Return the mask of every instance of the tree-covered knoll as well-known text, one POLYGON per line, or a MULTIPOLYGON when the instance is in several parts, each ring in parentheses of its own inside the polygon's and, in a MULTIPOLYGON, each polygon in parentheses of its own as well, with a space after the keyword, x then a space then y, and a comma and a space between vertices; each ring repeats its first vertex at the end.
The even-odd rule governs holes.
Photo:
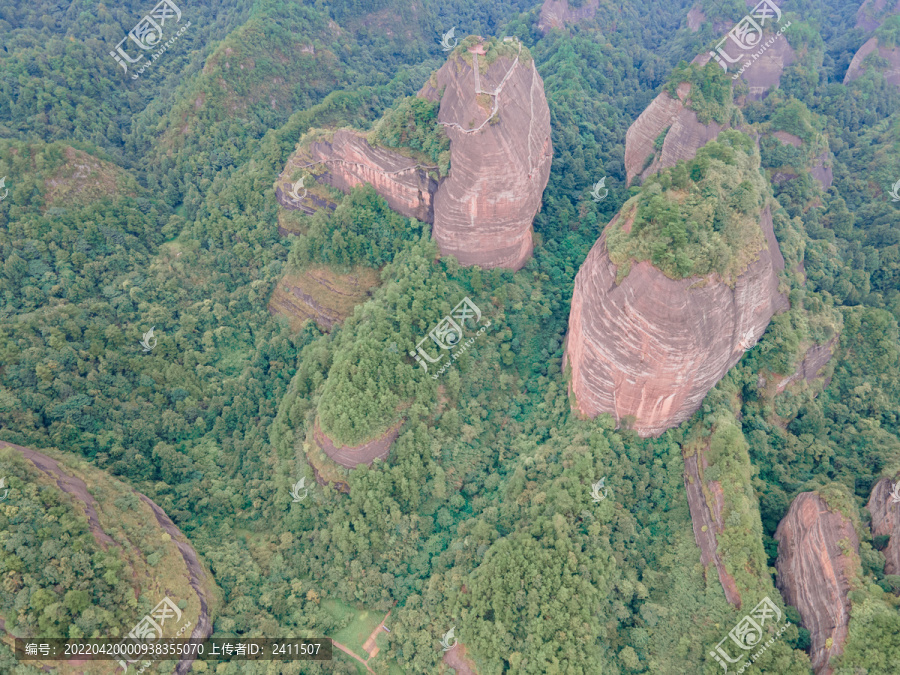
POLYGON ((632 203, 624 205, 622 215, 608 231, 607 244, 613 262, 627 269, 631 261, 649 260, 666 275, 675 279, 716 274, 732 283, 758 255, 766 243, 759 224, 760 212, 768 193, 765 182, 759 174, 759 155, 751 138, 731 129, 699 150, 695 158, 649 179, 632 203), (625 223, 632 220, 630 230, 626 232, 625 223))
POLYGON ((735 113, 735 109, 732 103, 732 79, 717 65, 711 61, 702 66, 682 61, 671 73, 666 84, 665 89, 673 99, 678 99, 677 88, 682 83, 687 81, 691 86, 688 96, 688 107, 697 113, 698 120, 705 124, 714 121, 722 125, 730 123, 735 113))

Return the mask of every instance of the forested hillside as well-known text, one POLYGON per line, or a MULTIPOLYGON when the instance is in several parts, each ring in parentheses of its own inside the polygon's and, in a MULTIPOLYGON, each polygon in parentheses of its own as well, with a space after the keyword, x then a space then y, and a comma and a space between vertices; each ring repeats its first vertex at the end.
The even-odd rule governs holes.
MULTIPOLYGON (((13 637, 111 637, 123 634, 169 589, 179 590, 188 612, 200 612, 179 557, 135 491, 160 505, 207 570, 213 637, 329 637, 342 646, 328 662, 194 661, 191 673, 706 674, 724 672, 717 646, 736 654, 730 631, 767 597, 786 628, 766 633, 748 657, 774 638, 744 671, 795 675, 826 672, 815 660, 826 650, 835 675, 890 675, 900 658, 900 504, 886 503, 886 534, 874 534, 872 497, 880 480, 900 478, 900 199, 900 92, 883 57, 869 57, 845 84, 853 56, 874 36, 891 48, 897 17, 890 3, 794 0, 778 2, 792 55, 772 89, 755 98, 714 63, 699 62, 755 4, 738 0, 490 0, 193 1, 165 20, 161 45, 187 26, 156 60, 126 39, 127 71, 110 54, 156 3, 100 4, 10 0, 0 12, 0 447, 0 475, 0 671, 23 675, 39 671, 13 657, 13 637), (467 36, 479 36, 512 64, 514 37, 526 46, 549 106, 553 164, 533 224, 533 253, 520 270, 466 266, 440 251, 429 224, 397 213, 371 183, 339 190, 325 184, 326 166, 286 175, 308 143, 353 128, 373 149, 435 163, 434 181, 475 169, 453 164, 441 105, 416 95, 467 36), (641 265, 694 289, 728 286, 760 256, 762 211, 768 212, 783 262, 772 283, 784 301, 758 342, 735 336, 742 349, 690 419, 651 438, 638 433, 628 416, 581 414, 572 385, 573 296, 576 276, 605 230, 617 285, 641 265), (687 82, 693 92, 683 114, 718 137, 683 161, 626 185, 626 136, 644 110, 677 97, 687 82), (775 571, 788 553, 841 571, 834 604, 843 630, 825 637, 803 576, 775 571), (21 455, 28 447, 52 457, 87 486, 114 545, 102 545, 85 508, 21 455), (821 500, 840 537, 822 547, 793 537, 807 493, 821 500), (466 299, 478 309, 450 338, 446 322, 466 299), (309 198, 275 196, 280 175, 309 198), (417 357, 422 340, 442 364, 417 357), (291 493, 302 478, 309 493, 301 500, 291 493), (457 647, 440 643, 452 627, 457 647)), ((645 142, 661 154, 673 121, 645 142)), ((461 82, 476 75, 473 38, 461 82)), ((478 89, 477 103, 489 118, 493 99, 478 89)))

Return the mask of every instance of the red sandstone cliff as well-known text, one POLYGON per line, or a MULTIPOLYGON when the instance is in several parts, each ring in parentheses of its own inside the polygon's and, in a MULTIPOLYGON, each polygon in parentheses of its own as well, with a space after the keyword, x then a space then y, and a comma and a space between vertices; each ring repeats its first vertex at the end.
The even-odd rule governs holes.
POLYGON ((853 57, 844 79, 844 84, 848 84, 862 75, 864 71, 863 63, 867 56, 873 53, 887 61, 888 65, 880 69, 884 76, 886 81, 900 88, 900 46, 891 48, 879 46, 877 37, 871 37, 858 51, 853 57))
MULTIPOLYGON (((298 201, 290 195, 293 176, 308 172, 320 181, 346 192, 355 185, 371 183, 378 193, 385 198, 391 208, 401 214, 429 223, 433 222, 433 197, 439 184, 427 171, 437 167, 422 167, 414 160, 385 148, 370 145, 361 134, 348 130, 337 130, 331 139, 313 142, 291 158, 276 184, 276 195, 284 207, 309 211, 310 206, 318 206, 313 195, 308 194, 298 201)), ((306 180, 307 186, 312 185, 312 180, 306 180)))
POLYGON ((872 517, 871 526, 873 538, 886 535, 890 537, 887 547, 882 551, 886 560, 884 571, 889 575, 900 575, 900 503, 894 502, 891 495, 894 483, 888 478, 883 478, 876 483, 871 493, 867 507, 872 517))
MULTIPOLYGON (((775 40, 758 59, 754 62, 740 75, 747 84, 750 90, 746 98, 750 101, 762 100, 770 90, 779 87, 781 76, 785 68, 795 62, 795 53, 783 35, 777 35, 775 40)), ((766 41, 773 36, 766 34, 766 41)))
POLYGON ((707 574, 710 565, 714 565, 727 601, 740 609, 742 600, 734 577, 727 572, 724 562, 718 552, 718 537, 724 530, 724 496, 721 481, 704 482, 703 471, 709 467, 705 451, 700 450, 694 454, 684 458, 685 466, 684 479, 695 540, 701 552, 701 561, 707 574), (705 499, 704 486, 711 497, 712 505, 705 499))
POLYGON ((876 29, 883 23, 884 19, 892 13, 900 13, 900 0, 865 0, 858 10, 857 15, 856 27, 860 28, 866 31, 871 31, 876 29), (889 6, 894 5, 892 10, 889 6))
POLYGON ((841 541, 858 555, 859 541, 852 523, 841 514, 830 510, 824 500, 817 493, 808 492, 797 495, 776 531, 775 538, 779 545, 776 565, 777 573, 777 585, 787 603, 797 608, 802 618, 802 625, 810 631, 811 646, 810 651, 811 663, 817 675, 829 675, 832 671, 828 660, 842 652, 847 635, 850 616, 850 602, 848 596, 856 562, 842 551, 841 541), (825 645, 828 639, 832 640, 831 648, 825 645))
POLYGON ((537 29, 545 34, 554 28, 563 29, 566 24, 570 24, 594 17, 599 5, 599 0, 586 0, 581 7, 570 7, 567 0, 545 0, 541 10, 537 29))
POLYGON ((520 269, 532 253, 532 225, 548 181, 552 156, 549 110, 542 83, 528 50, 514 38, 483 42, 468 37, 424 86, 418 96, 440 103, 438 119, 450 139, 451 172, 439 182, 433 177, 436 167, 426 167, 395 151, 370 144, 362 134, 348 129, 334 132, 330 139, 311 142, 293 155, 276 183, 276 194, 283 207, 310 212, 329 204, 313 194, 290 192, 294 181, 307 172, 318 181, 346 192, 359 183, 370 183, 396 212, 434 225, 432 231, 442 254, 455 256, 463 265, 520 269))
POLYGON ((397 423, 389 429, 380 437, 359 446, 336 446, 332 440, 322 431, 317 419, 314 426, 314 439, 319 448, 331 459, 342 466, 352 469, 361 464, 371 465, 375 459, 385 460, 388 456, 392 445, 399 433, 403 420, 397 423))
POLYGON ((704 278, 670 279, 646 261, 633 264, 628 275, 617 285, 617 267, 610 259, 605 242, 609 226, 591 250, 576 277, 566 347, 566 363, 571 365, 571 386, 579 412, 592 417, 608 411, 619 421, 626 416, 635 418, 634 428, 641 436, 655 436, 689 418, 696 411, 707 393, 762 335, 774 313, 789 307, 786 298, 778 292, 778 272, 785 267, 774 233, 769 207, 762 212, 760 226, 767 242, 755 261, 738 277, 733 288, 714 275, 704 278))
POLYGON ((677 97, 673 98, 666 92, 660 93, 631 126, 626 133, 625 162, 628 185, 637 175, 643 179, 663 169, 675 166, 679 160, 692 160, 699 149, 718 136, 723 127, 714 121, 704 124, 699 121, 696 113, 686 106, 692 86, 687 82, 679 84, 676 91, 677 97), (657 152, 654 145, 658 136, 668 129, 661 150, 657 152))
POLYGON ((500 43, 504 54, 485 67, 484 45, 476 44, 467 51, 461 45, 418 94, 423 97, 440 103, 438 118, 450 138, 451 168, 449 176, 442 181, 435 196, 433 233, 442 254, 455 256, 462 264, 520 269, 532 252, 532 222, 541 204, 542 195, 548 181, 552 155, 549 108, 544 93, 543 83, 527 50, 516 39, 500 43))

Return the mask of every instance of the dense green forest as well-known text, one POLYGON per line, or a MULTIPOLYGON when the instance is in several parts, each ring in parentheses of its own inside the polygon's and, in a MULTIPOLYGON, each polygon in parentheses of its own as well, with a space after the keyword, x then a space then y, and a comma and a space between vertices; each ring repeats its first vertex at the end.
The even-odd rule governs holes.
MULTIPOLYGON (((870 535, 865 507, 874 483, 900 473, 900 211, 888 192, 900 178, 900 91, 875 68, 843 85, 850 59, 874 32, 855 28, 857 2, 814 0, 782 2, 794 26, 784 37, 799 52, 776 92, 739 110, 718 67, 687 67, 748 11, 743 0, 599 2, 594 16, 542 33, 538 2, 233 0, 178 3, 188 30, 136 81, 108 54, 156 3, 16 2, 0 7, 0 173, 9 194, 0 201, 0 441, 59 451, 141 491, 162 507, 198 550, 222 593, 214 618, 214 637, 333 637, 348 645, 392 611, 371 667, 382 673, 448 673, 439 640, 452 627, 480 674, 721 673, 709 653, 756 601, 770 596, 793 624, 751 667, 764 673, 809 674, 809 632, 775 589, 776 527, 799 492, 816 490, 857 527, 861 543, 852 586, 849 637, 835 673, 893 674, 900 660, 900 577, 885 573, 884 541, 870 535), (412 97, 445 60, 440 37, 455 26, 457 37, 515 35, 528 47, 544 83, 551 116, 553 163, 535 229, 535 254, 521 270, 467 268, 438 252, 429 225, 400 216, 369 186, 354 187, 332 210, 298 218, 300 234, 283 237, 273 184, 304 133, 353 126, 381 146, 408 149, 452 172, 435 106, 412 97), (638 209, 635 229, 620 241, 622 258, 648 259, 675 277, 739 269, 755 244, 742 225, 768 204, 786 263, 781 282, 792 305, 714 389, 691 421, 647 440, 603 415, 589 421, 572 412, 563 358, 575 274, 606 225, 623 207, 638 209), (626 130, 657 95, 686 79, 700 92, 690 103, 699 116, 733 125, 694 159, 627 189, 624 154, 626 130), (309 321, 298 333, 266 306, 281 277, 316 264, 344 274, 359 264, 379 271, 381 283, 331 332, 309 321), (685 494, 685 458, 708 451, 709 475, 731 486, 720 551, 746 600, 742 611, 727 603, 717 576, 703 571, 685 494), (492 326, 438 381, 406 354, 465 296, 477 304, 492 326), (356 445, 398 428, 389 458, 351 470, 328 466, 332 480, 317 482, 310 450, 316 425, 338 444, 356 445), (795 373, 810 346, 835 345, 827 376, 777 392, 772 384, 795 373), (835 182, 824 190, 811 171, 824 151, 835 182), (304 477, 310 497, 294 504, 289 488, 304 477), (610 195, 595 203, 589 191, 604 176, 610 195), (609 497, 595 504, 589 491, 603 477, 609 497), (152 326, 159 343, 148 353, 138 343, 152 326), (706 15, 694 32, 685 17, 695 5, 706 15), (777 140, 776 131, 800 137, 800 148, 777 140)), ((23 462, 1 455, 0 473, 11 496, 0 504, 0 613, 11 635, 109 636, 141 616, 122 560, 94 543, 83 515, 23 462)), ((197 673, 355 673, 366 669, 338 650, 332 662, 195 663, 197 673)), ((0 670, 21 675, 37 673, 2 643, 0 670)), ((165 558, 161 544, 141 549, 152 568, 165 558)), ((887 45, 897 34, 896 16, 877 30, 887 45)))

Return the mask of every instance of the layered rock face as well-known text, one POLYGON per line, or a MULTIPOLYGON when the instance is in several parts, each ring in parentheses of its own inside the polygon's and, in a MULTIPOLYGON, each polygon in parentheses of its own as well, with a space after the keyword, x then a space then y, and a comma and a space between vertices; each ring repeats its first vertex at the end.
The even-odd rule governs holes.
POLYGON ((451 173, 439 181, 431 176, 438 166, 424 166, 396 151, 368 143, 363 134, 349 130, 336 130, 330 140, 314 141, 294 154, 276 184, 276 197, 285 208, 312 213, 321 208, 334 208, 328 201, 302 190, 294 191, 292 181, 305 170, 319 181, 346 192, 356 185, 369 182, 397 213, 429 223, 442 255, 455 255, 461 264, 520 269, 532 252, 532 225, 548 181, 552 156, 549 112, 542 81, 527 50, 513 37, 496 44, 471 43, 467 53, 461 45, 421 90, 418 96, 440 103, 438 119, 450 140, 451 173), (487 66, 487 50, 499 50, 501 54, 487 66))
POLYGON ((566 347, 566 362, 571 365, 571 385, 579 412, 591 417, 608 411, 619 421, 625 417, 635 418, 634 428, 641 436, 655 436, 689 418, 699 407, 706 394, 762 335, 774 313, 788 307, 787 299, 778 292, 778 273, 785 265, 775 238, 770 210, 762 211, 760 225, 767 240, 757 259, 738 277, 733 288, 714 275, 704 278, 670 279, 648 262, 634 263, 622 283, 616 284, 617 267, 610 259, 606 245, 607 229, 596 243, 576 277, 566 347))
POLYGON ((704 485, 714 501, 710 507, 703 490, 704 482, 702 471, 708 468, 708 462, 704 452, 698 452, 684 458, 685 466, 685 473, 684 477, 695 540, 701 552, 701 561, 706 571, 711 564, 715 567, 727 601, 739 609, 742 601, 735 578, 727 572, 724 562, 717 552, 719 535, 724 531, 724 497, 722 485, 719 481, 710 481, 704 485))
POLYGON ((873 538, 886 535, 890 537, 887 547, 882 551, 886 560, 884 571, 888 575, 900 575, 900 504, 892 500, 893 482, 888 478, 881 478, 873 488, 867 507, 872 517, 871 526, 873 538))
MULTIPOLYGON (((362 135, 348 130, 340 130, 335 132, 331 141, 316 141, 290 162, 281 176, 295 174, 297 168, 315 169, 316 179, 346 192, 356 185, 371 183, 378 193, 385 198, 391 208, 401 214, 428 223, 434 223, 433 199, 439 183, 428 174, 427 167, 422 167, 414 160, 384 148, 370 145, 362 135)), ((302 209, 304 203, 315 206, 313 197, 308 195, 302 200, 293 199, 288 193, 291 186, 279 184, 275 191, 280 201, 291 208, 302 209)))
POLYGON ((700 148, 716 138, 724 127, 713 121, 705 125, 699 121, 695 112, 686 107, 691 87, 690 83, 681 83, 676 90, 677 98, 672 98, 666 91, 658 95, 626 132, 625 166, 629 185, 636 176, 640 176, 642 180, 663 169, 675 166, 679 160, 692 160, 700 148), (660 152, 656 153, 655 144, 657 139, 668 128, 660 152))
POLYGON ((392 444, 399 434, 399 430, 402 425, 403 420, 392 427, 381 437, 358 446, 337 446, 321 429, 317 420, 314 426, 314 439, 316 443, 328 457, 345 468, 355 468, 360 464, 371 465, 374 459, 387 459, 392 444))
POLYGON ((467 64, 461 53, 455 53, 418 95, 440 103, 438 118, 450 138, 451 174, 441 182, 434 199, 434 236, 443 255, 453 255, 464 265, 479 265, 485 268, 502 267, 520 269, 532 252, 532 222, 540 206, 543 191, 548 181, 552 155, 549 111, 541 79, 530 56, 527 65, 520 60, 522 47, 514 40, 502 44, 506 47, 516 46, 519 52, 516 56, 500 56, 482 72, 478 64, 484 50, 479 43, 468 52, 473 64, 467 64))
POLYGON ((538 26, 538 30, 545 34, 554 28, 562 29, 566 25, 595 17, 600 0, 586 0, 581 7, 570 7, 567 0, 545 0, 541 10, 538 26))
POLYGON ((824 500, 815 493, 807 492, 797 496, 776 531, 775 538, 779 545, 776 564, 778 588, 787 603, 797 608, 802 618, 802 625, 810 631, 811 646, 810 651, 811 663, 817 675, 829 675, 832 671, 828 660, 842 652, 847 635, 850 616, 850 602, 848 597, 854 562, 843 553, 839 542, 846 540, 855 553, 859 553, 859 540, 851 522, 840 514, 830 511, 824 500), (829 639, 833 640, 829 648, 826 643, 829 639))
POLYGON ((878 37, 871 37, 859 50, 853 58, 844 79, 844 85, 860 77, 864 73, 863 62, 866 57, 873 53, 886 60, 888 65, 881 69, 886 81, 900 88, 900 47, 879 47, 878 37))

